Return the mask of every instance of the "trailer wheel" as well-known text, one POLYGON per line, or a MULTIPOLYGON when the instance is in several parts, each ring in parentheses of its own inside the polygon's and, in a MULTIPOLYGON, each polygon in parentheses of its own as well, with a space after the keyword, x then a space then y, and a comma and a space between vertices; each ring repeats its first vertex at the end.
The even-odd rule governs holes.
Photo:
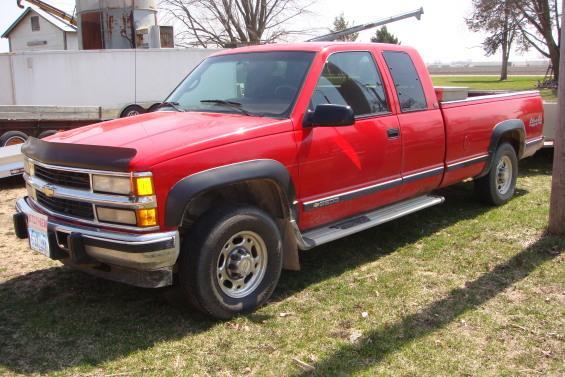
POLYGON ((121 118, 125 117, 129 117, 139 115, 145 113, 145 109, 142 107, 138 105, 130 105, 125 108, 122 112, 120 116, 121 118))
POLYGON ((156 103, 152 105, 151 105, 147 111, 148 112, 153 112, 159 109, 161 104, 162 103, 156 103))
POLYGON ((41 132, 38 136, 39 140, 45 138, 49 136, 51 136, 57 133, 59 131, 53 130, 48 130, 41 132))
POLYGON ((514 147, 508 143, 503 143, 498 148, 494 156, 491 169, 487 175, 475 180, 475 190, 480 200, 488 204, 498 206, 504 204, 510 200, 514 194, 515 190, 518 173, 518 161, 514 147))
POLYGON ((24 133, 20 131, 8 131, 1 135, 0 137, 0 146, 2 147, 14 145, 23 143, 27 140, 28 136, 24 133))
POLYGON ((225 206, 210 212, 197 221, 183 242, 179 262, 179 288, 195 308, 218 319, 228 319, 240 313, 249 312, 264 304, 274 291, 280 277, 282 266, 282 244, 280 231, 275 222, 267 213, 253 206, 225 206))

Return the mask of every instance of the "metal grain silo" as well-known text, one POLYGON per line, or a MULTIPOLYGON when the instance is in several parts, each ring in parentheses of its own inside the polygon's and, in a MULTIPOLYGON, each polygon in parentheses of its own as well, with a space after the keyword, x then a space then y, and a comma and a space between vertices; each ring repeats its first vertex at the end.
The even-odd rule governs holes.
POLYGON ((149 30, 157 25, 157 14, 156 0, 76 0, 76 6, 79 30, 79 49, 124 49, 149 46, 144 45, 143 33, 138 33, 139 30, 149 30))

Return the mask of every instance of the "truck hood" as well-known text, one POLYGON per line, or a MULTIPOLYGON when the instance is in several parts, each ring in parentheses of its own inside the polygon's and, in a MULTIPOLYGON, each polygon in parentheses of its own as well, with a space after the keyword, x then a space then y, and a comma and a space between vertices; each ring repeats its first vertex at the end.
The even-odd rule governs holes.
POLYGON ((172 158, 225 144, 292 130, 292 125, 289 119, 279 119, 241 115, 237 114, 188 112, 155 112, 132 117, 123 118, 83 127, 59 133, 46 139, 51 142, 122 147, 133 148, 137 152, 131 163, 132 168, 148 167, 172 158))

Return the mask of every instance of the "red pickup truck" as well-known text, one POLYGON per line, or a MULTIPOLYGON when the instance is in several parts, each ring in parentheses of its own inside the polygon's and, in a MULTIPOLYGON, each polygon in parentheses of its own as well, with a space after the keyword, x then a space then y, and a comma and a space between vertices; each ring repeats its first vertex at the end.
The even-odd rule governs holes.
POLYGON ((17 237, 28 238, 32 249, 98 276, 144 287, 162 287, 176 282, 190 304, 212 316, 225 319, 263 304, 274 291, 282 269, 299 269, 299 252, 443 202, 435 190, 473 177, 479 198, 496 206, 509 201, 515 190, 519 159, 530 156, 543 145, 543 107, 537 91, 474 97, 441 103, 419 54, 410 47, 382 44, 326 43, 302 43, 258 46, 224 51, 206 59, 183 80, 157 112, 100 123, 60 133, 43 140, 30 138, 23 147, 28 196, 17 200, 14 222, 17 237))

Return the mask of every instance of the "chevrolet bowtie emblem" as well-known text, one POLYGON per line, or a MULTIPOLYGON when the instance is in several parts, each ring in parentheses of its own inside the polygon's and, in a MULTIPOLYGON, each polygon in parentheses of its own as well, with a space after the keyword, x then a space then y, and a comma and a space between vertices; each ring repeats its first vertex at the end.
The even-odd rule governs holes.
POLYGON ((55 193, 55 188, 50 185, 44 185, 41 191, 48 197, 53 197, 55 193))

